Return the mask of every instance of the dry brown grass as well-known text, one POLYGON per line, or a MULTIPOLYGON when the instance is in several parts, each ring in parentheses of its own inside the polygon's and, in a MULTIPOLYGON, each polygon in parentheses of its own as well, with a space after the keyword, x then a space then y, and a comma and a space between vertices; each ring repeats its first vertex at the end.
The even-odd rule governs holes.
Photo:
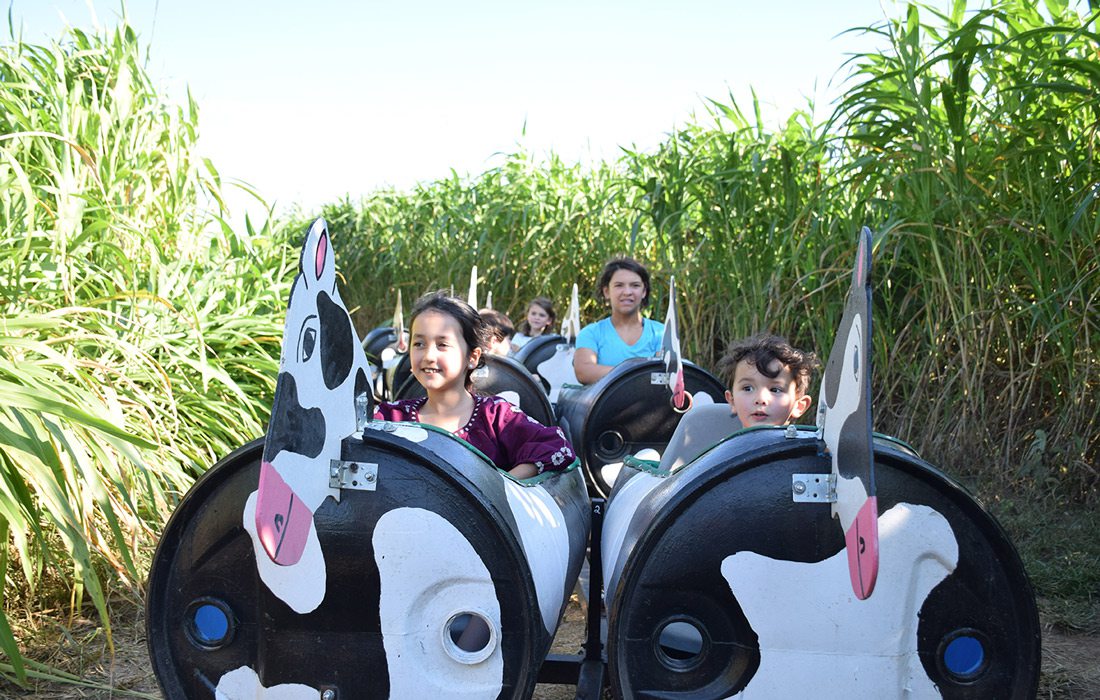
POLYGON ((144 610, 137 600, 117 597, 111 600, 110 610, 113 628, 114 653, 112 657, 105 631, 95 618, 81 617, 71 620, 61 611, 55 609, 32 615, 13 615, 14 630, 21 641, 24 654, 36 667, 40 664, 80 679, 82 683, 66 682, 53 678, 30 678, 24 689, 8 681, 0 680, 0 698, 39 698, 43 700, 72 700, 76 698, 162 698, 151 670, 145 641, 144 610))
POLYGON ((1042 672, 1037 698, 1050 699, 1063 699, 1100 698, 1100 635, 1095 635, 1067 632, 1050 625, 1044 625, 1043 635, 1042 672))

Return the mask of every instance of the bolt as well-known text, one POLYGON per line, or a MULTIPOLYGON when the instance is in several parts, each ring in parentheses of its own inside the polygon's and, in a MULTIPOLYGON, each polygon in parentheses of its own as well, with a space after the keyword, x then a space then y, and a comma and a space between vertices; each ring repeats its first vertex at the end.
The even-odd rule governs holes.
POLYGON ((337 695, 335 690, 331 689, 327 689, 322 692, 321 696, 321 700, 336 700, 337 695))
POLYGON ((807 489, 806 484, 801 481, 796 481, 793 485, 793 490, 795 494, 800 495, 805 493, 807 489))
POLYGON ((353 473, 359 472, 358 471, 360 466, 356 463, 351 463, 350 468, 353 473))
POLYGON ((376 477, 375 473, 369 472, 365 475, 365 478, 368 483, 372 483, 375 481, 376 477))

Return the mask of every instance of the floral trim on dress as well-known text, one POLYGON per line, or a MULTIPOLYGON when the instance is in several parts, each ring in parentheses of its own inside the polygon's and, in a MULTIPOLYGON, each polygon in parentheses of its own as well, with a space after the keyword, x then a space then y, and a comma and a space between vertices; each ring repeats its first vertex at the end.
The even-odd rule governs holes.
MULTIPOLYGON (((474 407, 466 424, 452 433, 465 440, 468 436, 468 432, 475 420, 477 416, 482 403, 485 397, 477 394, 471 394, 475 402, 474 407)), ((426 404, 427 396, 413 400, 415 401, 406 405, 403 410, 412 422, 421 423, 419 411, 426 404)))

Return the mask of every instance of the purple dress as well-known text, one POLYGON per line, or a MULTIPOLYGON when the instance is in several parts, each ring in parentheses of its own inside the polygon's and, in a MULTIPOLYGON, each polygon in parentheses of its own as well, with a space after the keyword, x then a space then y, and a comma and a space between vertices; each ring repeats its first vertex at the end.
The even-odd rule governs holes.
MULTIPOLYGON (((539 472, 564 470, 576 460, 576 456, 560 428, 545 426, 528 416, 501 397, 474 395, 475 406, 469 421, 454 434, 472 445, 483 453, 499 468, 507 470, 524 463, 533 463, 539 472)), ((420 422, 419 412, 426 402, 427 397, 391 402, 381 402, 375 412, 374 419, 402 422, 420 422)))

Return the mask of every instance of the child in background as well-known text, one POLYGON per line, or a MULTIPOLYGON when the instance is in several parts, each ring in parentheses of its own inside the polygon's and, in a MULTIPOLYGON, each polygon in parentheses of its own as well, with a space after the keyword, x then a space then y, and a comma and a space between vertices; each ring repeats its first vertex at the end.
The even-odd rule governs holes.
POLYGON ((516 352, 534 338, 542 335, 556 322, 556 315, 551 298, 539 296, 532 300, 529 305, 524 320, 520 322, 517 333, 512 337, 511 352, 516 352))
POLYGON ((807 393, 812 373, 820 365, 814 353, 798 350, 781 337, 761 334, 732 343, 719 363, 718 369, 729 388, 725 393, 726 400, 744 428, 762 425, 784 426, 803 415, 812 403, 812 397, 807 393))
POLYGON ((488 334, 488 338, 485 350, 490 354, 501 356, 507 356, 511 348, 511 343, 515 330, 511 320, 503 313, 487 308, 478 312, 484 323, 488 334))
POLYGON ((436 291, 421 298, 413 310, 410 323, 410 356, 412 373, 425 389, 427 397, 381 403, 375 413, 375 419, 424 423, 452 432, 482 452, 498 467, 521 479, 532 477, 546 470, 564 470, 576 460, 576 455, 559 428, 543 426, 500 397, 475 395, 472 391, 471 373, 483 363, 483 350, 487 341, 487 329, 481 317, 467 302, 436 291))

